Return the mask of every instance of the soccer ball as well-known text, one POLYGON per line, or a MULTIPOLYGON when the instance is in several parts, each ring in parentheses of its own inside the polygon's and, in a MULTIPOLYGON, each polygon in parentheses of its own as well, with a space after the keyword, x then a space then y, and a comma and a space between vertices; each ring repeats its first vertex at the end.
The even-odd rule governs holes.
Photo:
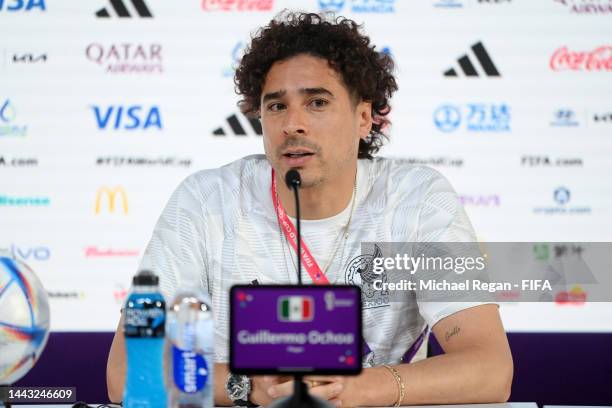
POLYGON ((17 381, 27 373, 36 362, 46 344, 49 332, 49 307, 47 294, 39 280, 31 269, 22 262, 13 258, 5 253, 0 253, 0 384, 8 385, 17 381))

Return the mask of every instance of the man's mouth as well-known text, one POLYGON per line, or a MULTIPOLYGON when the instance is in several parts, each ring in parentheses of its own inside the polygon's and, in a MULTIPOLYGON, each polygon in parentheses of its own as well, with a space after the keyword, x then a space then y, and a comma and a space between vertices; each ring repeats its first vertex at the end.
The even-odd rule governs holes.
POLYGON ((313 155, 314 153, 306 151, 296 151, 294 152, 287 152, 283 154, 284 157, 293 158, 299 158, 313 155))
POLYGON ((297 149, 293 149, 286 151, 282 155, 285 163, 290 167, 294 168, 298 168, 307 165, 307 164, 315 154, 314 152, 301 148, 297 149))

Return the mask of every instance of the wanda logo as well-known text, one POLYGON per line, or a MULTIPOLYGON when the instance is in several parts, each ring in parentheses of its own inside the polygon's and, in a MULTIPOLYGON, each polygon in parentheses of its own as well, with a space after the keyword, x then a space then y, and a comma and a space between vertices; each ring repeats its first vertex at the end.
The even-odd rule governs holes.
POLYGON ((555 51, 550 60, 550 68, 554 71, 562 71, 566 70, 579 71, 612 71, 612 46, 601 46, 591 51, 570 51, 565 45, 555 51))

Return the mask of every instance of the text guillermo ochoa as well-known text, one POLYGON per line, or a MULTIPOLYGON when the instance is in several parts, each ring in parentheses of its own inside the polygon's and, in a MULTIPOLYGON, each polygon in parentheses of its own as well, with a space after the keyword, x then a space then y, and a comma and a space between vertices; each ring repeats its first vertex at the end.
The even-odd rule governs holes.
POLYGON ((330 330, 323 332, 312 330, 307 333, 284 333, 272 332, 268 330, 259 330, 255 332, 250 332, 247 330, 240 330, 237 337, 240 344, 293 344, 297 345, 312 344, 323 344, 336 345, 353 344, 355 340, 353 333, 337 333, 330 330))

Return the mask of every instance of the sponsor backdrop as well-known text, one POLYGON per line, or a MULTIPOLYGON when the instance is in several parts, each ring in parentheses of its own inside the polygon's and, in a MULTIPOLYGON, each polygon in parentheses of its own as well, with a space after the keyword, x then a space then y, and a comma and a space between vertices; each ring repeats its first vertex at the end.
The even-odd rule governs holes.
MULTIPOLYGON (((260 124, 240 114, 231 76, 251 33, 284 8, 318 11, 331 10, 362 22, 380 51, 394 55, 400 89, 393 101, 391 140, 381 153, 437 168, 453 183, 482 241, 611 241, 612 233, 612 0, 299 0, 185 0, 177 3, 158 0, 0 0, 0 244, 35 269, 50 294, 53 331, 114 330, 129 284, 156 221, 171 192, 184 177, 198 169, 216 167, 246 155, 263 152, 260 124)), ((612 331, 612 308, 609 304, 504 304, 502 312, 507 328, 516 331, 612 331)))

